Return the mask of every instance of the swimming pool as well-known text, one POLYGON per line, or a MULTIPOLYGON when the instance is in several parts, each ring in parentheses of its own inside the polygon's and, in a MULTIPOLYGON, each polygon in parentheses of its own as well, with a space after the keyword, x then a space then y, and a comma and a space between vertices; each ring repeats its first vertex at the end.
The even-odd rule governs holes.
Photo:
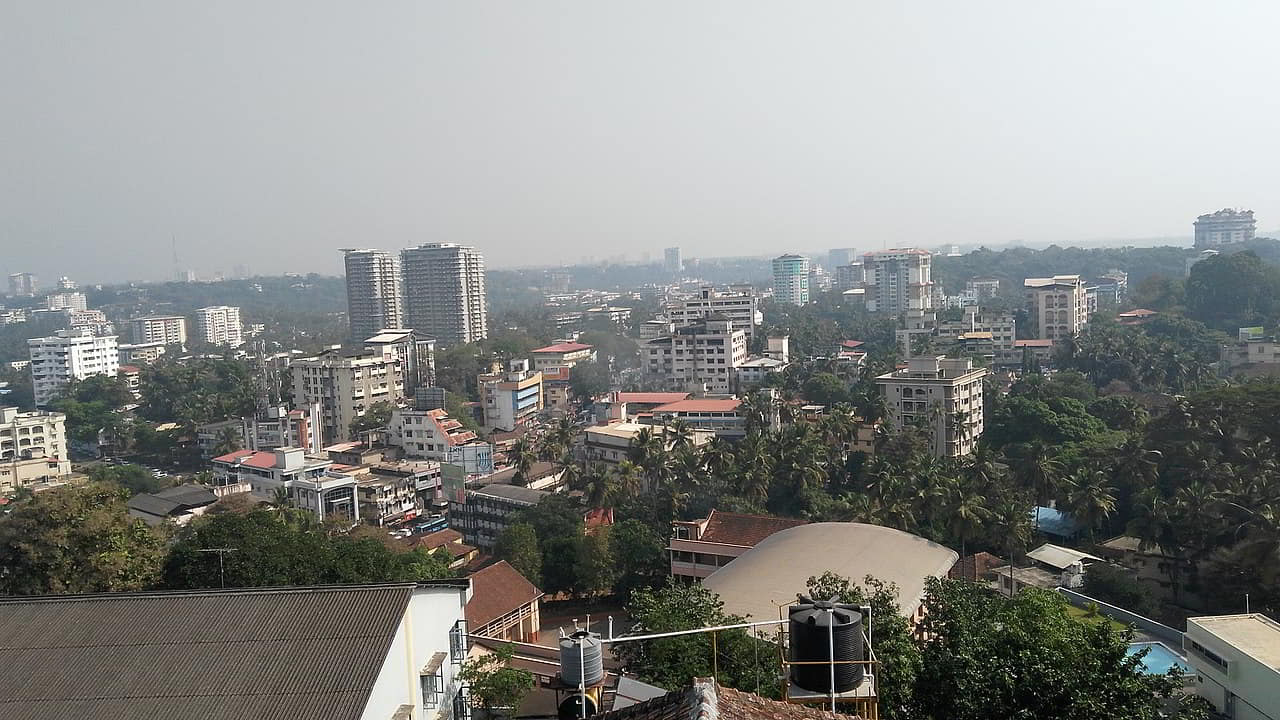
POLYGON ((1145 674, 1160 675, 1166 674, 1172 667, 1182 674, 1191 674, 1192 670, 1181 658, 1181 657, 1164 644, 1160 642, 1140 642, 1131 644, 1127 651, 1127 655, 1132 656, 1144 650, 1150 650, 1140 661, 1140 667, 1145 674))

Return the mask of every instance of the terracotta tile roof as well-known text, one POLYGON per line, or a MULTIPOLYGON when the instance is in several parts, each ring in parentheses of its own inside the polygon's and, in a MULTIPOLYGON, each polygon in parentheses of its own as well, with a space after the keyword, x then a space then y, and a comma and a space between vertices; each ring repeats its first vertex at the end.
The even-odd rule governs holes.
POLYGON ((735 412, 742 402, 737 399, 703 399, 688 399, 670 403, 654 408, 653 413, 670 412, 735 412))
POLYGON ((447 544, 454 543, 461 543, 463 539, 463 535, 458 531, 451 529, 444 529, 417 538, 412 544, 417 547, 424 547, 433 550, 447 544))
POLYGON ((958 579, 983 580, 993 568, 1001 566, 1003 562, 999 557, 988 552, 981 552, 959 559, 947 574, 949 578, 958 579))
POLYGON ((567 353, 593 349, 592 345, 571 342, 556 344, 532 350, 531 353, 567 353))
POLYGON ((215 457, 211 460, 214 462, 233 463, 237 460, 254 454, 252 450, 243 449, 230 452, 221 456, 215 457))
POLYGON ((772 534, 790 528, 806 524, 806 520, 790 518, 713 511, 708 520, 706 528, 701 537, 701 541, 747 546, 753 546, 772 534))
POLYGON ((620 709, 592 716, 600 720, 858 720, 854 715, 839 715, 813 707, 767 699, 753 694, 721 686, 712 678, 695 678, 691 687, 620 709))
POLYGON ((529 603, 537 602, 544 594, 508 563, 504 560, 482 569, 470 575, 472 586, 472 598, 466 604, 465 615, 472 632, 476 632, 495 620, 529 603))

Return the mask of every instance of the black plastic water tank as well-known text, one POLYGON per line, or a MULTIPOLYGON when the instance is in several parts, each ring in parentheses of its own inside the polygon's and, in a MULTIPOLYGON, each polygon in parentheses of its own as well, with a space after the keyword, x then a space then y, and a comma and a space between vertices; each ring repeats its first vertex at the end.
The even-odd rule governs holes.
MULTIPOLYGON (((863 618, 857 607, 828 601, 817 601, 790 606, 789 611, 789 657, 794 662, 820 662, 826 664, 804 665, 791 665, 791 679, 799 687, 813 692, 830 693, 832 682, 830 661, 833 656, 836 661, 864 660, 863 618)), ((860 664, 836 664, 834 673, 836 693, 851 691, 858 686, 863 678, 865 666, 860 664)))

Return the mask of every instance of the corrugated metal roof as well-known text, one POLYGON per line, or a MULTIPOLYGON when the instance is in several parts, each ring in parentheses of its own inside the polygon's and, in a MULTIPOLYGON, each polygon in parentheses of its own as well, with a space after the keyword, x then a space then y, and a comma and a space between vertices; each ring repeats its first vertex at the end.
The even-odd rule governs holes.
POLYGON ((158 719, 307 718, 311 720, 341 720, 359 718, 412 593, 413 584, 388 585, 21 598, 0 599, 0 716, 8 720, 63 720, 67 718, 158 719))
POLYGON ((1027 553, 1028 558, 1061 570, 1065 569, 1074 563, 1086 560, 1095 561, 1103 560, 1095 555, 1047 543, 1027 553))

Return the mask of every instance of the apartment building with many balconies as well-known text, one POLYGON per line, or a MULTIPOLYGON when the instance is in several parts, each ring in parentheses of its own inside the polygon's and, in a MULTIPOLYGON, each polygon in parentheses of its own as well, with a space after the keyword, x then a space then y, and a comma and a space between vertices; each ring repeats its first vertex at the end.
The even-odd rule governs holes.
POLYGON ((404 249, 401 254, 401 267, 403 275, 404 325, 447 346, 478 341, 487 336, 487 311, 485 291, 485 268, 482 254, 476 249, 452 243, 428 243, 415 248, 404 249))
POLYGON ((649 341, 642 346, 643 373, 661 381, 667 388, 683 390, 695 388, 713 394, 731 394, 734 390, 738 367, 746 363, 748 358, 746 332, 734 328, 731 321, 713 315, 698 324, 677 328, 671 336, 649 341))
POLYGON ((325 444, 351 440, 350 425, 353 420, 364 415, 374 403, 385 402, 394 405, 405 398, 404 366, 399 356, 368 349, 348 351, 335 346, 315 356, 290 361, 289 370, 295 408, 304 409, 318 405, 325 444))
POLYGON ((131 334, 134 343, 162 342, 166 345, 185 345, 187 341, 186 319, 181 316, 145 316, 130 320, 131 334))
POLYGON ((1080 275, 1058 275, 1044 278, 1028 278, 1024 280, 1024 287, 1032 315, 1037 319, 1038 339, 1059 340, 1071 338, 1078 334, 1088 322, 1090 314, 1089 294, 1080 275))
POLYGON ((763 323, 763 314, 759 308, 759 298, 750 286, 740 286, 719 290, 711 286, 703 286, 695 296, 676 299, 666 304, 665 318, 679 327, 696 324, 714 316, 729 320, 733 328, 744 332, 749 342, 753 338, 756 327, 763 323))
POLYGON ((0 407, 0 496, 7 496, 20 489, 55 482, 70 475, 71 468, 65 430, 65 415, 53 412, 21 412, 15 407, 0 407))
POLYGON ((974 368, 969 358, 958 359, 938 357, 910 357, 906 367, 877 377, 876 382, 881 387, 887 411, 886 418, 893 427, 919 426, 927 432, 933 454, 937 457, 961 457, 972 452, 983 432, 983 380, 989 372, 984 368, 974 368))
POLYGON ((217 346, 238 347, 244 343, 240 313, 240 308, 232 306, 210 306, 196 309, 196 323, 197 337, 205 343, 217 346))
POLYGON ((32 377, 35 405, 43 407, 51 403, 70 382, 96 375, 116 376, 120 367, 115 335, 95 336, 88 329, 62 330, 52 336, 27 340, 30 362, 29 369, 32 377))
POLYGON ((901 248, 865 253, 862 261, 864 277, 865 300, 868 311, 903 315, 913 311, 926 312, 932 309, 932 256, 930 252, 914 248, 901 248))
POLYGON ((343 249, 348 305, 348 320, 352 339, 362 339, 375 335, 384 328, 398 328, 403 326, 403 297, 400 259, 395 253, 372 249, 350 249, 343 249))

